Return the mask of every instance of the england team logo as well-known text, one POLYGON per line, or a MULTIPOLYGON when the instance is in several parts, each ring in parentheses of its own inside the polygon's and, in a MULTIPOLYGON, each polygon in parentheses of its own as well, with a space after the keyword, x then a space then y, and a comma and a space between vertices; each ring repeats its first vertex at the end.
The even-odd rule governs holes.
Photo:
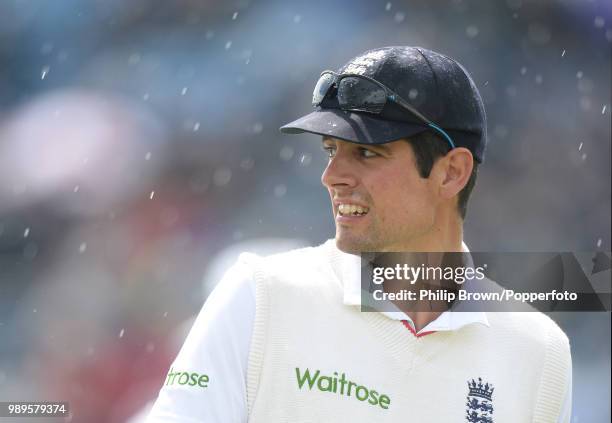
POLYGON ((492 384, 486 383, 479 377, 477 382, 473 379, 467 382, 468 390, 466 416, 466 421, 470 423, 493 423, 493 406, 492 399, 494 388, 492 384))

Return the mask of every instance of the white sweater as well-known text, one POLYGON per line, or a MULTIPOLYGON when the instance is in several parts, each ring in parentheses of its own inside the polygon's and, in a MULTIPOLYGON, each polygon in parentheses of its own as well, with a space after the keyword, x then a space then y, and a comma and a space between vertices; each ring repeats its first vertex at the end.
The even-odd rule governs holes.
POLYGON ((455 331, 440 331, 421 337, 407 336, 403 323, 374 312, 362 313, 357 306, 344 306, 339 251, 329 242, 320 247, 304 249, 265 258, 250 257, 256 281, 256 313, 248 365, 247 390, 250 423, 287 422, 475 422, 488 423, 557 422, 568 386, 571 361, 568 339, 553 321, 541 313, 487 313, 489 325, 469 325, 455 331))
MULTIPOLYGON (((147 423, 170 422, 244 423, 260 417, 254 409, 260 376, 253 377, 253 373, 260 374, 262 365, 255 360, 248 363, 252 335, 259 337, 261 326, 254 328, 256 310, 258 323, 261 319, 262 289, 270 285, 261 279, 264 274, 278 274, 281 269, 288 266, 300 271, 307 267, 314 271, 327 261, 323 268, 332 269, 330 286, 341 284, 343 288, 342 298, 334 298, 335 307, 328 308, 323 302, 304 316, 331 311, 339 305, 348 310, 358 310, 360 301, 359 257, 339 252, 335 247, 334 240, 330 240, 324 246, 288 253, 264 260, 246 254, 226 274, 207 301, 192 328, 179 354, 174 361, 148 419, 147 423), (255 298, 256 278, 260 298, 255 298), (251 418, 247 404, 247 387, 251 411, 251 418), (247 384, 247 369, 251 372, 247 384)), ((348 371, 364 359, 351 350, 342 348, 345 366, 326 373, 323 367, 301 367, 292 370, 296 388, 301 381, 301 391, 327 389, 329 383, 334 393, 324 392, 329 395, 339 395, 352 401, 358 393, 358 405, 385 407, 392 411, 398 400, 381 386, 371 386, 348 371), (364 398, 364 389, 368 389, 368 399, 364 398)), ((474 332, 491 330, 489 321, 484 313, 460 313, 447 311, 419 331, 419 338, 415 338, 409 325, 409 318, 401 312, 380 314, 390 331, 411 346, 413 341, 418 345, 434 336, 460 338, 474 332), (433 330, 435 334, 423 335, 433 330)), ((571 367, 566 367, 564 374, 559 369, 560 388, 565 385, 563 412, 555 411, 556 403, 545 399, 540 402, 550 404, 557 419, 544 421, 568 422, 571 411, 571 367)), ((504 421, 497 419, 498 387, 495 388, 492 398, 493 422, 504 421)), ((344 333, 332 346, 338 350, 343 344, 344 333)), ((467 405, 467 384, 460 389, 467 405)), ((281 272, 291 279, 295 276, 289 268, 281 272)), ((555 325, 542 316, 537 316, 548 327, 555 325)), ((262 354, 259 342, 253 342, 253 350, 262 354)), ((282 394, 271 401, 282 402, 286 397, 282 394)), ((489 312, 490 319, 495 329, 496 319, 489 312)), ((368 357, 368 366, 376 366, 371 357, 368 357)), ((452 421, 467 421, 466 415, 452 421)), ((519 332, 526 332, 529 326, 524 326, 519 332)), ((314 417, 303 421, 317 421, 314 417)), ((483 386, 489 381, 483 377, 483 386)), ((328 325, 335 325, 330 319, 328 325)), ((322 421, 335 421, 331 418, 322 421)))

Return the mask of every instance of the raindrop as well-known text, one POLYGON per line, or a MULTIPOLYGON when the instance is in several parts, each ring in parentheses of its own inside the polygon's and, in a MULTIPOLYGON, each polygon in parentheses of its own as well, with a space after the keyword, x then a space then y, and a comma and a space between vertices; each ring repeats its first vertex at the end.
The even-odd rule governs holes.
POLYGON ((394 19, 396 23, 400 23, 404 21, 405 17, 405 14, 402 12, 396 12, 394 16, 394 19))
POLYGON ((418 94, 418 90, 413 88, 411 90, 410 88, 408 95, 409 99, 413 100, 417 98, 418 94))
POLYGON ((470 38, 474 38, 479 34, 479 30, 476 26, 472 25, 471 25, 466 28, 466 35, 470 38))
POLYGON ((599 16, 596 16, 594 20, 594 26, 597 28, 603 28, 605 24, 605 21, 603 17, 599 16))
POLYGON ((562 52, 561 57, 564 57, 566 52, 565 48, 562 52))
POLYGON ((150 196, 151 201, 154 197, 155 193, 155 192, 156 191, 151 191, 150 196))
POLYGON ((193 132, 197 132, 200 128, 200 122, 195 122, 193 128, 193 132))
POLYGON ((300 158, 300 164, 303 166, 309 166, 312 160, 312 155, 308 153, 304 153, 300 158))
POLYGON ((211 40, 214 37, 215 33, 214 31, 210 30, 208 30, 205 35, 205 39, 207 40, 211 40))
POLYGON ((242 239, 243 239, 244 235, 241 231, 237 230, 233 232, 232 238, 234 241, 238 241, 242 239))
POLYGON ((232 16, 232 20, 236 20, 238 16, 238 12, 234 12, 232 16))
POLYGON ((586 152, 585 154, 584 152, 581 157, 581 158, 583 161, 586 160, 587 156, 586 152))
POLYGON ((283 184, 278 184, 280 185, 276 185, 274 189, 274 196, 278 198, 279 198, 283 197, 286 193, 287 191, 287 187, 283 184))
POLYGON ((46 76, 50 70, 50 67, 48 66, 44 66, 41 71, 41 80, 44 80, 46 76))
POLYGON ((79 253, 84 253, 86 251, 87 247, 87 243, 84 242, 80 244, 79 249, 79 253))
POLYGON ((591 102, 590 98, 585 96, 586 97, 581 97, 580 102, 580 106, 583 111, 589 111, 591 108, 591 102))
POLYGON ((293 17, 293 22, 297 24, 300 23, 302 18, 301 15, 298 14, 293 17))
POLYGON ((229 50, 230 49, 232 45, 232 41, 227 41, 225 45, 225 50, 229 50))
POLYGON ((528 28, 528 36, 530 40, 536 44, 542 45, 546 44, 550 41, 551 37, 551 32, 549 28, 542 24, 537 22, 535 23, 531 23, 528 28))
POLYGON ((390 11, 392 6, 392 4, 393 3, 390 2, 386 3, 385 9, 386 11, 390 11))
POLYGON ((168 316, 168 312, 167 311, 163 313, 163 317, 166 318, 168 316))
POLYGON ((121 338, 124 336, 125 330, 126 329, 122 328, 119 333, 118 337, 121 338))
POLYGON ((606 36, 607 41, 612 42, 612 28, 608 29, 607 29, 605 33, 605 38, 606 36))
POLYGON ((74 193, 77 193, 79 191, 80 187, 79 185, 76 185, 73 190, 74 193))
POLYGON ((28 227, 26 228, 25 228, 24 232, 23 237, 26 238, 28 237, 30 232, 30 228, 28 227))
POLYGON ((145 156, 145 160, 148 161, 151 159, 152 155, 152 153, 151 152, 147 152, 145 156))
POLYGON ((139 54, 135 53, 134 53, 130 55, 128 59, 128 64, 131 65, 135 65, 139 63, 141 59, 141 57, 139 54))
POLYGON ((53 43, 47 42, 43 44, 40 51, 41 51, 41 54, 45 55, 50 54, 53 50, 54 46, 53 43))
POLYGON ((543 81, 543 77, 540 75, 536 75, 535 80, 536 84, 541 84, 543 81))
POLYGON ((527 73, 527 69, 526 67, 522 67, 520 70, 520 74, 523 75, 525 75, 527 73))
POLYGON ((294 150, 292 147, 288 146, 283 146, 280 150, 280 156, 281 160, 285 161, 289 161, 294 155, 294 150))
POLYGON ((145 93, 143 96, 143 100, 146 101, 150 100, 149 99, 149 93, 145 93))
POLYGON ((33 313, 37 313, 37 309, 35 307, 33 310, 33 313))
POLYGON ((243 171, 248 171, 252 170, 255 164, 254 159, 253 159, 249 157, 241 160, 240 165, 239 165, 241 169, 245 170, 243 171))
POLYGON ((581 151, 583 146, 583 142, 580 142, 578 149, 578 151, 581 151))
POLYGON ((583 73, 582 71, 578 71, 576 75, 577 78, 580 79, 582 78, 584 74, 583 73))
POLYGON ((596 245, 598 248, 601 247, 602 243, 602 238, 598 238, 596 245))
POLYGON ((263 130, 263 124, 259 122, 257 122, 253 125, 252 130, 254 134, 260 134, 263 130))
POLYGON ((517 94, 517 90, 515 86, 511 85, 507 87, 506 90, 507 95, 511 97, 515 97, 517 94))
POLYGON ((183 87, 181 91, 181 95, 184 95, 182 96, 186 95, 187 91, 188 91, 188 87, 183 87))
POLYGON ((227 185, 230 181, 232 176, 232 172, 229 168, 225 167, 221 167, 221 168, 216 169, 213 175, 213 180, 215 185, 220 187, 223 186, 227 185))
POLYGON ((604 105, 602 109, 601 115, 602 113, 602 115, 605 114, 606 108, 608 106, 604 105))
POLYGON ((146 352, 149 353, 153 352, 155 350, 155 346, 154 343, 150 342, 149 341, 146 345, 146 352))
POLYGON ((504 125, 499 124, 501 125, 495 125, 494 132, 495 136, 501 139, 505 138, 508 134, 508 128, 504 125))

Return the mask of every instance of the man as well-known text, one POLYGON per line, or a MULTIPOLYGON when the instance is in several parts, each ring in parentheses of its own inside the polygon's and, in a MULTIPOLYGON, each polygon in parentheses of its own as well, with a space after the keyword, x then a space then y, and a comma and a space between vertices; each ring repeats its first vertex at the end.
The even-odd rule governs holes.
POLYGON ((483 161, 486 142, 486 121, 482 100, 469 74, 453 59, 420 47, 386 47, 365 52, 348 62, 337 72, 323 71, 313 93, 315 111, 281 128, 284 133, 308 132, 322 135, 329 161, 321 180, 329 192, 336 225, 336 238, 314 248, 303 249, 264 258, 246 254, 230 269, 204 306, 169 373, 148 422, 404 422, 569 422, 571 395, 571 362, 567 337, 550 319, 539 313, 498 313, 443 311, 417 311, 361 312, 360 253, 373 251, 442 252, 466 252, 462 227, 469 196, 475 182, 478 164, 483 161))

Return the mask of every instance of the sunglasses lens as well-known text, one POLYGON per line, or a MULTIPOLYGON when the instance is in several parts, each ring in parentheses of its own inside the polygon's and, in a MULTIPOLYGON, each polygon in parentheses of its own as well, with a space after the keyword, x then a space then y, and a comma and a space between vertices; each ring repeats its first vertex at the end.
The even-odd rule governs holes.
POLYGON ((365 79, 356 77, 345 77, 340 80, 337 97, 341 107, 352 110, 374 113, 380 113, 385 105, 387 98, 385 90, 381 87, 374 83, 365 79))
POLYGON ((332 73, 323 73, 319 79, 315 87, 313 92, 312 105, 317 106, 322 102, 326 95, 329 90, 330 86, 334 83, 335 78, 332 73))

